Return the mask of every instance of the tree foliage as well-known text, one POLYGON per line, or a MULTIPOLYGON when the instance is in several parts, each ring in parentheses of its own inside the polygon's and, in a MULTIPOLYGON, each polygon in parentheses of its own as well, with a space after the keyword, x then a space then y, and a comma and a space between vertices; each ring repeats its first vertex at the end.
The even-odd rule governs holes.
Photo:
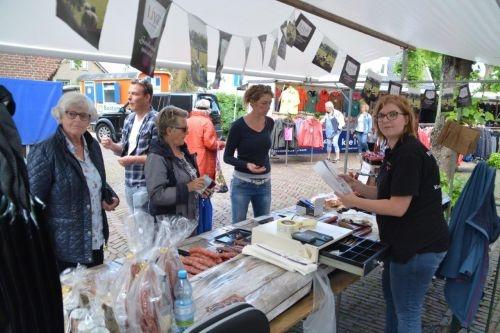
MULTIPOLYGON (((422 49, 417 49, 408 51, 407 74, 406 79, 410 81, 419 81, 424 79, 425 67, 429 68, 432 78, 432 79, 436 81, 440 79, 442 60, 442 55, 438 53, 422 49)), ((398 61, 395 65, 395 73, 400 74, 402 73, 402 61, 398 61)))
POLYGON ((236 115, 235 120, 242 116, 246 114, 242 101, 242 98, 234 94, 216 93, 217 98, 220 106, 221 111, 222 127, 224 135, 226 136, 233 121, 235 105, 235 98, 236 100, 236 115))

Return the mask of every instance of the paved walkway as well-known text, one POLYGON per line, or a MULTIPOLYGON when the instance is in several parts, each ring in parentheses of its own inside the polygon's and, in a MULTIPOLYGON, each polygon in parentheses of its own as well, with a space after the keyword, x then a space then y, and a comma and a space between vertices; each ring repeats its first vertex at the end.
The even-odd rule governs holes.
MULTIPOLYGON (((383 332, 385 307, 380 287, 381 269, 376 269, 367 276, 347 289, 342 296, 338 332, 342 333, 375 332, 383 332)), ((314 156, 314 162, 310 163, 310 156, 290 156, 286 165, 283 157, 272 161, 272 211, 292 205, 301 197, 310 197, 319 193, 327 193, 331 191, 312 170, 313 163, 319 160, 324 156, 314 156)), ((108 180, 120 197, 122 202, 115 212, 108 214, 110 225, 110 239, 106 256, 107 260, 122 257, 127 253, 128 249, 123 230, 123 222, 129 214, 124 198, 123 169, 116 161, 116 157, 108 151, 103 150, 108 180)), ((446 332, 451 318, 443 294, 443 281, 436 280, 429 291, 426 298, 423 319, 423 332, 446 332)), ((493 286, 493 277, 499 255, 499 241, 491 250, 490 271, 483 301, 480 306, 476 320, 469 332, 485 332, 485 327, 493 286)), ((214 228, 229 224, 231 220, 229 192, 224 194, 215 194, 212 200, 214 211, 214 228)), ((500 305, 497 304, 490 330, 490 332, 500 332, 500 305)), ((349 167, 355 168, 359 165, 357 154, 351 154, 349 161, 349 167)), ((227 181, 231 180, 232 168, 224 164, 223 171, 227 181)), ((300 324, 293 328, 290 332, 303 332, 300 324)), ((496 303, 500 302, 500 291, 496 292, 496 303)))

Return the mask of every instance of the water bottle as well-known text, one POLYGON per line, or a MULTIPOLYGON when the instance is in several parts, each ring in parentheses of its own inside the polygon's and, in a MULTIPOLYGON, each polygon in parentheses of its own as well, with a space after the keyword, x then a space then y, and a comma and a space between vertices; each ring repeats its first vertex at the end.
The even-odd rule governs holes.
POLYGON ((176 324, 178 328, 178 332, 182 332, 192 325, 194 321, 195 308, 194 304, 192 300, 192 288, 187 278, 187 274, 186 270, 178 270, 178 280, 174 288, 174 294, 175 298, 174 307, 174 312, 176 324))

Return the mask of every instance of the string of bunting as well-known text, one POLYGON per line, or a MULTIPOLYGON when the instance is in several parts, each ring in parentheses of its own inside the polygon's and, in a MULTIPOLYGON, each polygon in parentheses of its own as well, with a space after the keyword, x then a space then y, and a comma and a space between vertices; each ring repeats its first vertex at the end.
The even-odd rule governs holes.
MULTIPOLYGON (((218 88, 227 50, 233 37, 240 37, 243 41, 245 52, 242 74, 245 72, 252 40, 256 37, 261 48, 261 62, 263 67, 268 35, 272 40, 272 50, 268 66, 276 71, 278 57, 286 61, 287 47, 294 47, 304 53, 316 31, 324 36, 311 62, 330 74, 341 50, 301 12, 296 19, 296 9, 292 10, 289 17, 278 27, 267 33, 256 36, 246 36, 225 32, 218 28, 208 24, 197 16, 190 13, 180 4, 171 0, 139 0, 133 48, 130 65, 151 77, 154 73, 158 49, 172 3, 188 16, 190 42, 191 50, 191 74, 193 82, 198 86, 207 87, 207 53, 208 47, 207 26, 219 32, 219 44, 215 78, 212 88, 218 88)), ((98 50, 102 28, 109 0, 102 0, 99 8, 82 1, 57 0, 56 15, 72 29, 98 50)), ((346 56, 339 81, 354 90, 359 75, 360 63, 344 52, 346 56)), ((382 78, 369 70, 362 92, 362 97, 368 102, 375 101, 378 97, 382 78)), ((420 90, 409 87, 408 98, 415 108, 436 103, 436 93, 435 89, 427 89, 421 98, 420 90)), ((457 106, 464 107, 472 104, 468 83, 458 87, 457 106)), ((442 103, 442 110, 451 111, 455 106, 454 88, 447 88, 443 90, 442 103)), ((400 94, 403 86, 396 82, 390 82, 388 92, 392 94, 400 94)))

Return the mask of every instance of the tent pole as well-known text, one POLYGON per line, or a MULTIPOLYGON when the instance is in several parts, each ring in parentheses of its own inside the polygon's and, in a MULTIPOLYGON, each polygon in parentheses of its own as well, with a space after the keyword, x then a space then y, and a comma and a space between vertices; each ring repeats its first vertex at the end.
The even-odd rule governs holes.
POLYGON ((405 80, 406 76, 407 78, 408 59, 408 50, 409 49, 405 48, 403 50, 402 67, 401 80, 405 80))
MULTIPOLYGON (((349 88, 348 109, 347 119, 346 123, 347 125, 346 140, 344 158, 344 173, 347 174, 347 170, 349 153, 349 149, 350 131, 350 120, 352 105, 352 90, 353 89, 349 88)), ((340 147, 339 145, 339 149, 340 151, 340 147)))
POLYGON ((355 22, 342 17, 300 0, 277 0, 280 2, 309 13, 329 21, 349 28, 362 33, 370 36, 401 47, 410 49, 415 51, 416 47, 411 45, 392 37, 377 31, 361 25, 355 22))

